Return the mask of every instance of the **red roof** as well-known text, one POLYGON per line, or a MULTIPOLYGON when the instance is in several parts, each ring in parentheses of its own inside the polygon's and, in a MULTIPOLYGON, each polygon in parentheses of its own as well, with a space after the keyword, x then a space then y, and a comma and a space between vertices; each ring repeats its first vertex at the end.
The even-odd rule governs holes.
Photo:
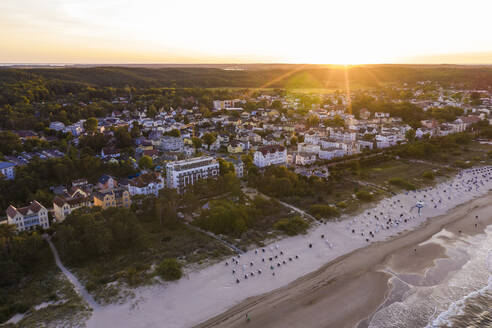
POLYGON ((20 208, 15 208, 15 207, 11 205, 7 208, 6 212, 8 217, 12 217, 16 216, 17 212, 24 216, 29 212, 29 210, 34 213, 36 213, 40 211, 40 210, 44 208, 40 203, 35 200, 30 203, 30 205, 20 208))
POLYGON ((281 152, 285 150, 285 147, 284 147, 280 145, 267 145, 269 146, 265 146, 258 149, 264 156, 268 154, 268 153, 272 153, 281 152))

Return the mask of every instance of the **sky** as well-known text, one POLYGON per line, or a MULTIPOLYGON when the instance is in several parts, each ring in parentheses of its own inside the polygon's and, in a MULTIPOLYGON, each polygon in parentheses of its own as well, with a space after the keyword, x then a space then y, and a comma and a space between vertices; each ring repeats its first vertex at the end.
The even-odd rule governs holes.
POLYGON ((421 63, 492 64, 492 0, 339 0, 297 0, 109 0, 0 0, 0 63, 77 63, 98 64, 153 63, 273 63, 356 64, 391 63, 421 63))

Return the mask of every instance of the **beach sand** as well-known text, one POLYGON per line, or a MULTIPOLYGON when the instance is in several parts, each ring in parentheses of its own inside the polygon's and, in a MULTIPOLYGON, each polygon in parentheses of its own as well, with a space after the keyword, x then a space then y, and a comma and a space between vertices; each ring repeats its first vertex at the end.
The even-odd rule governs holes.
POLYGON ((197 326, 201 328, 212 327, 357 327, 358 323, 372 315, 385 300, 390 289, 388 283, 391 276, 384 271, 389 269, 399 273, 423 273, 434 265, 436 259, 446 257, 443 247, 429 241, 431 237, 444 229, 452 234, 438 237, 442 239, 464 238, 468 236, 483 233, 485 228, 492 223, 492 193, 458 206, 449 213, 433 218, 414 231, 407 232, 388 241, 376 242, 364 248, 358 249, 327 264, 320 269, 301 278, 284 287, 262 295, 250 298, 219 315, 197 326), (252 321, 246 323, 245 316, 247 312, 252 321))
MULTIPOLYGON (((382 302, 388 302, 394 296, 395 274, 414 274, 404 278, 423 284, 428 282, 417 277, 436 261, 445 260, 446 255, 439 244, 442 240, 477 233, 487 225, 484 219, 488 211, 481 208, 490 202, 489 196, 484 197, 492 187, 492 167, 475 170, 465 170, 450 180, 425 189, 402 193, 383 200, 359 214, 312 227, 307 234, 284 238, 261 249, 252 249, 234 259, 230 258, 200 270, 187 270, 184 278, 176 282, 161 283, 133 289, 135 297, 120 303, 97 307, 87 323, 87 327, 158 327, 175 328, 199 326, 239 327, 245 324, 245 316, 248 312, 253 320, 248 325, 260 327, 351 327, 374 313, 382 302), (480 211, 478 222, 459 224, 460 218, 474 211, 480 211), (448 224, 451 231, 441 235, 429 245, 423 243, 448 224), (424 204, 421 211, 416 207, 424 204)), ((432 273, 431 282, 439 280, 436 274, 432 273)))

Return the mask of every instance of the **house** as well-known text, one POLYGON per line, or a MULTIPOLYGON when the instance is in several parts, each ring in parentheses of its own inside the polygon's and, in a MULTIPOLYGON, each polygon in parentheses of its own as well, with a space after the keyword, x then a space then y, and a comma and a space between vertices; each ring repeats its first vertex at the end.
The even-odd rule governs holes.
POLYGON ((101 151, 101 158, 105 159, 108 158, 119 158, 121 155, 119 151, 113 148, 109 147, 103 147, 101 151))
POLYGON ((239 153, 243 151, 243 144, 236 140, 232 140, 229 144, 227 148, 228 152, 231 153, 239 153))
POLYGON ((271 145, 267 146, 261 147, 254 153, 254 164, 260 168, 272 165, 282 164, 286 164, 287 160, 287 151, 285 147, 278 145, 271 145))
POLYGON ((178 189, 181 193, 189 184, 193 185, 197 180, 217 177, 219 174, 219 163, 214 157, 207 156, 193 158, 172 162, 166 164, 166 183, 168 188, 178 189))
POLYGON ((62 222, 70 213, 76 209, 83 207, 91 207, 92 205, 91 197, 86 192, 79 188, 76 187, 72 189, 72 192, 68 193, 68 192, 63 195, 55 197, 53 201, 53 208, 55 217, 58 222, 62 222))
POLYGON ((43 205, 36 201, 33 201, 27 206, 21 208, 17 208, 11 205, 7 208, 6 212, 7 216, 7 223, 12 225, 16 225, 18 231, 29 231, 34 229, 38 226, 46 230, 49 226, 48 211, 43 205))
POLYGON ((155 172, 143 174, 132 179, 128 180, 128 190, 131 196, 138 195, 153 195, 157 197, 159 193, 159 191, 165 187, 165 181, 160 174, 155 172))
POLYGON ((111 189, 117 187, 117 181, 112 177, 108 175, 105 174, 101 176, 101 177, 98 181, 96 188, 100 190, 104 190, 111 189))
POLYGON ((102 209, 106 209, 112 207, 124 207, 129 208, 131 204, 130 194, 128 190, 124 188, 118 187, 107 190, 97 191, 94 194, 94 206, 98 206, 102 208, 102 209))
POLYGON ((5 179, 9 180, 13 180, 15 177, 15 172, 14 167, 15 169, 16 164, 9 162, 5 162, 1 161, 0 164, 0 171, 1 175, 5 177, 5 179))
POLYGON ((310 165, 316 162, 317 156, 316 154, 310 153, 297 153, 295 156, 295 164, 304 166, 306 165, 310 165))
POLYGON ((368 120, 370 118, 371 112, 366 108, 362 108, 360 111, 359 115, 362 120, 368 120))
POLYGON ((55 121, 56 122, 51 122, 49 126, 49 129, 57 131, 61 131, 65 129, 65 124, 61 122, 55 121))
POLYGON ((160 146, 163 151, 181 151, 184 146, 184 142, 182 138, 180 137, 167 136, 163 136, 160 140, 160 146))

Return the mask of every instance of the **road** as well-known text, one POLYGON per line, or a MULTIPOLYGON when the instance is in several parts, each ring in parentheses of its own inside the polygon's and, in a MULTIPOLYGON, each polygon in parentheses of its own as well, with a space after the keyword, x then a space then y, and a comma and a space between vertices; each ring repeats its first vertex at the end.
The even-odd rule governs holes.
POLYGON ((80 282, 62 263, 56 248, 52 242, 51 237, 44 233, 43 237, 49 245, 54 257, 55 262, 58 267, 66 277, 73 286, 75 291, 79 294, 92 309, 96 309, 98 306, 94 299, 80 282))

